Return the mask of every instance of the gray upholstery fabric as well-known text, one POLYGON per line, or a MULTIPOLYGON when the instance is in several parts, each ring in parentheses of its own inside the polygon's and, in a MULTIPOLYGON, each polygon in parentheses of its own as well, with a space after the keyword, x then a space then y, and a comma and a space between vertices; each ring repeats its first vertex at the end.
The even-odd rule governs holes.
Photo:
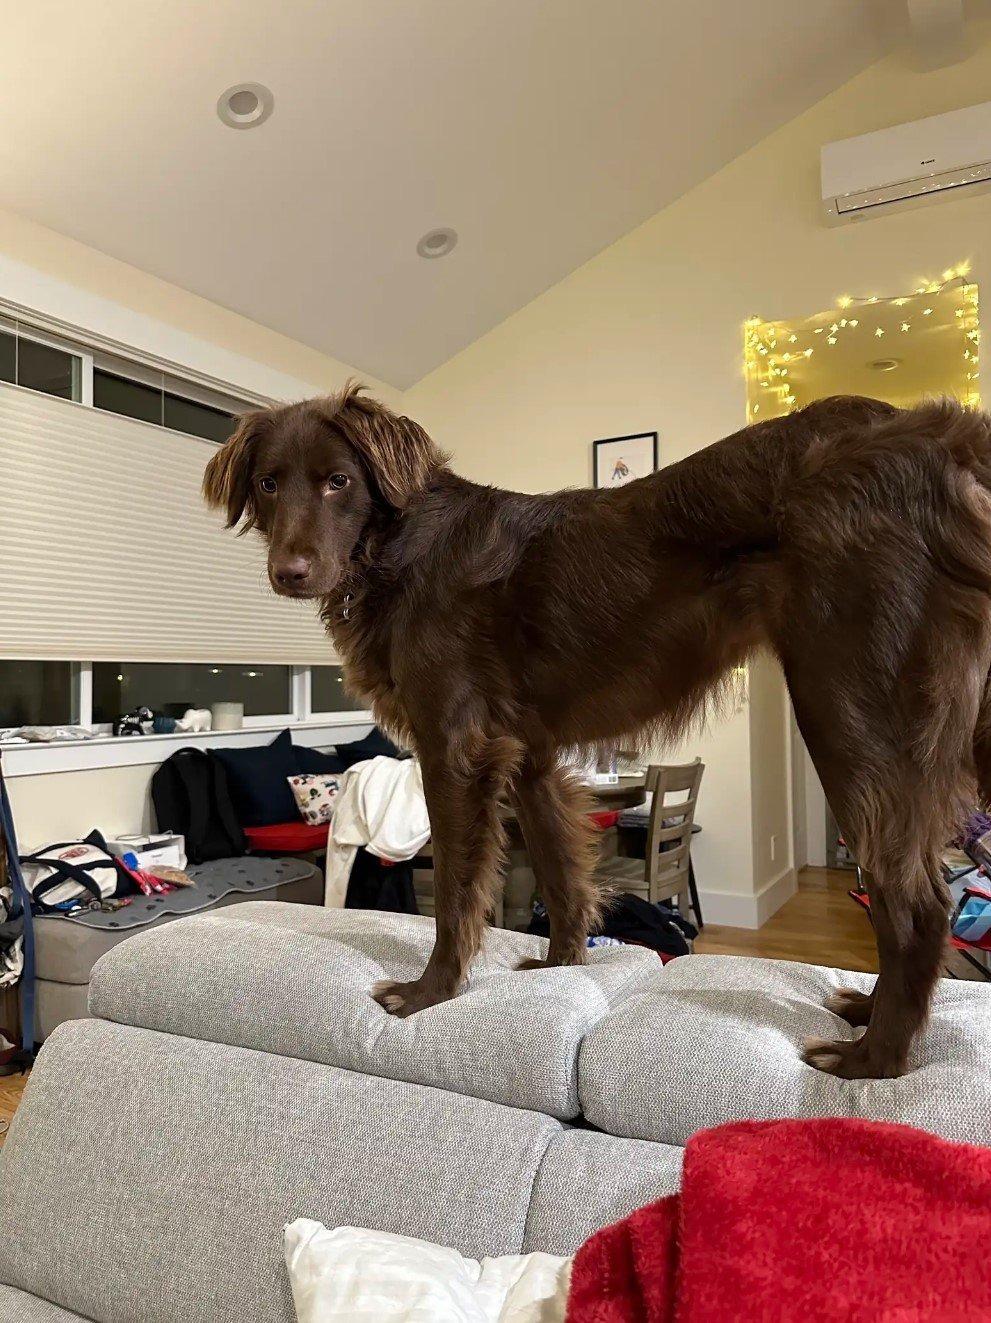
POLYGON ((590 964, 581 968, 514 971, 519 958, 545 954, 544 940, 491 928, 467 989, 457 998, 401 1021, 387 1014, 370 996, 371 985, 387 975, 409 980, 422 972, 434 939, 434 921, 421 917, 261 903, 188 919, 135 937, 102 958, 94 968, 89 1002, 91 1014, 108 1019, 438 1087, 567 1119, 578 1115, 577 1054, 583 1036, 609 1009, 660 967, 655 954, 638 948, 606 948, 593 952, 590 964))
POLYGON ((561 1127, 549 1118, 443 1092, 230 1047, 87 1020, 61 1026, 44 1047, 0 1157, 0 1280, 103 1323, 291 1323, 294 1317, 281 1246, 283 1225, 301 1215, 334 1225, 363 1225, 451 1245, 471 1257, 520 1251, 533 1179, 548 1143, 561 1127))
POLYGON ((533 1190, 524 1239, 523 1252, 543 1252, 566 1255, 575 1252, 596 1230, 623 1218, 644 1205, 676 1192, 680 1187, 683 1149, 640 1140, 622 1139, 592 1131, 573 1129, 554 1137, 544 1155, 533 1190))
POLYGON ((953 1140, 984 1142, 991 1105, 991 987, 984 983, 941 980, 930 1024, 917 1047, 911 1071, 898 1080, 840 1081, 803 1064, 798 1053, 805 1037, 850 1038, 858 1034, 821 1004, 832 990, 844 986, 870 991, 872 976, 794 963, 729 956, 692 956, 669 963, 664 973, 593 1027, 583 1043, 579 1066, 580 1097, 585 1115, 597 1127, 630 1137, 683 1145, 694 1131, 732 1120, 839 1115, 904 1122, 953 1140))
POLYGON ((100 956, 131 934, 135 928, 157 926, 188 913, 239 904, 259 898, 322 905, 324 886, 322 871, 304 860, 245 857, 219 860, 189 868, 189 874, 197 880, 197 887, 177 890, 159 897, 135 896, 130 905, 116 913, 88 912, 81 917, 37 916, 35 921, 37 970, 39 977, 63 983, 87 984, 93 965, 100 956))
POLYGON ((39 979, 36 983, 35 1020, 35 1042, 43 1042, 61 1024, 68 1020, 88 1017, 88 985, 39 979))
POLYGON ((0 1284, 0 1323, 80 1323, 84 1316, 63 1310, 57 1306, 37 1297, 0 1284))

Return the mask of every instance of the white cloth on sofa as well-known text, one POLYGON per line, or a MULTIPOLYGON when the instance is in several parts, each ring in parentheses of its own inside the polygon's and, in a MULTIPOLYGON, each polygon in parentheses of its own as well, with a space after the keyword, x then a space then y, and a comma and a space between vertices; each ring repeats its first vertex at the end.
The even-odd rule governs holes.
POLYGON ((346 1227, 331 1230, 316 1221, 301 1218, 285 1228, 285 1253, 298 1323, 439 1323, 564 1323, 572 1260, 542 1253, 485 1258, 480 1262, 464 1258, 456 1250, 389 1233, 346 1227))
POLYGON ((414 759, 399 759, 379 756, 353 766, 342 774, 329 831, 326 864, 325 906, 338 909, 344 906, 351 869, 359 846, 363 846, 379 858, 395 862, 407 860, 415 856, 429 840, 430 830, 419 762, 414 759))

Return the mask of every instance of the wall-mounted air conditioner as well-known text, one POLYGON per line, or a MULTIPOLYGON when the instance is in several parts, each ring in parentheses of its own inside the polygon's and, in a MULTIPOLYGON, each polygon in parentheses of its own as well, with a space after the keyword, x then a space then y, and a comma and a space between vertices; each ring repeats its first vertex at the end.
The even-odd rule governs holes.
POLYGON ((986 189, 991 181, 991 101, 826 145, 821 148, 822 199, 827 220, 832 223, 864 218, 908 201, 986 189))

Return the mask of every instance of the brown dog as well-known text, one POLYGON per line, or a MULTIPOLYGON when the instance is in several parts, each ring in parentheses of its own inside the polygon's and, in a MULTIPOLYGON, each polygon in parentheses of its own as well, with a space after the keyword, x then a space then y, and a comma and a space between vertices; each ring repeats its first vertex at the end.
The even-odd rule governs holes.
POLYGON ((268 539, 270 582, 281 595, 318 598, 351 687, 421 758, 435 850, 437 938, 428 966, 419 980, 376 988, 375 997, 392 1013, 405 1016, 455 995, 477 950, 498 878, 503 840, 497 801, 512 795, 551 922, 550 964, 580 963, 598 910, 583 792, 557 765, 559 749, 648 733, 672 740, 703 712, 723 676, 763 643, 780 657, 803 735, 845 836, 867 870, 882 972, 871 996, 843 991, 830 1008, 867 1032, 855 1040, 807 1044, 806 1061, 845 1078, 893 1076, 905 1071, 912 1038, 925 1019, 947 932, 947 902, 938 854, 977 792, 991 793, 991 434, 987 418, 947 403, 903 411, 866 399, 836 398, 749 428, 656 474, 616 490, 524 495, 476 485, 455 475, 422 429, 348 388, 338 396, 249 414, 207 467, 206 499, 268 539))

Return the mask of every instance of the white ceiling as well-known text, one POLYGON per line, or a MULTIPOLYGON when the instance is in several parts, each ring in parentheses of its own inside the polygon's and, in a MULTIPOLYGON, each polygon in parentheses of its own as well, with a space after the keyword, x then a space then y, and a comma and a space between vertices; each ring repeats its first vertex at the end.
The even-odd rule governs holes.
POLYGON ((728 0, 310 0, 0 0, 0 204, 403 387, 416 380, 627 231, 868 64, 880 51, 891 0, 761 0, 757 7, 728 0), (214 112, 223 89, 244 80, 264 83, 275 95, 271 120, 250 132, 225 128, 214 112), (461 240, 452 256, 431 262, 416 256, 416 240, 436 225, 456 228, 461 240))

